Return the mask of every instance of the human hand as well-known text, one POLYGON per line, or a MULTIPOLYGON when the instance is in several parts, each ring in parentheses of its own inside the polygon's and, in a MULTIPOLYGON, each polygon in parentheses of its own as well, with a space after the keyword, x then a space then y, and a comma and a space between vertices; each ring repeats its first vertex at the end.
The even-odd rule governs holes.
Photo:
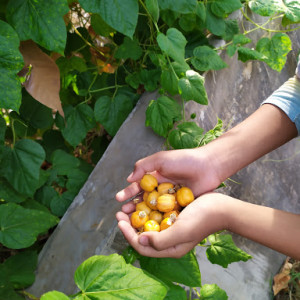
POLYGON ((209 154, 203 147, 195 149, 188 149, 178 150, 162 151, 142 159, 136 162, 134 170, 128 177, 127 180, 131 184, 124 189, 117 193, 116 198, 118 201, 122 202, 138 194, 141 190, 139 183, 138 183, 145 173, 150 173, 156 177, 159 182, 167 182, 178 183, 191 188, 195 196, 211 191, 218 187, 221 182, 214 167, 214 163, 209 154))
POLYGON ((195 247, 202 240, 209 235, 216 232, 227 228, 227 224, 225 204, 231 197, 217 193, 209 193, 203 195, 184 208, 172 226, 167 229, 160 232, 146 232, 139 234, 131 225, 129 215, 134 211, 133 206, 127 205, 126 209, 127 213, 119 212, 115 215, 118 221, 118 225, 124 236, 133 248, 142 255, 150 257, 172 257, 179 258, 195 247))

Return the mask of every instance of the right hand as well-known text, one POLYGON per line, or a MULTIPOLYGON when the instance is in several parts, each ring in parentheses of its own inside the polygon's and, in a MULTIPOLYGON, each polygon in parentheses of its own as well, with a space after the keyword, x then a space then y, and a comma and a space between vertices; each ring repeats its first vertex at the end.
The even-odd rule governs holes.
MULTIPOLYGON (((209 192, 218 187, 221 182, 213 165, 213 162, 206 151, 204 146, 200 148, 192 149, 174 150, 157 152, 136 162, 134 170, 128 177, 127 180, 131 184, 124 189, 117 193, 116 198, 119 202, 123 202, 139 193, 141 189, 138 183, 145 173, 152 173, 157 179, 159 183, 164 182, 169 182, 181 184, 191 188, 196 197, 204 193, 209 192)), ((129 213, 127 210, 125 204, 123 211, 129 213)))

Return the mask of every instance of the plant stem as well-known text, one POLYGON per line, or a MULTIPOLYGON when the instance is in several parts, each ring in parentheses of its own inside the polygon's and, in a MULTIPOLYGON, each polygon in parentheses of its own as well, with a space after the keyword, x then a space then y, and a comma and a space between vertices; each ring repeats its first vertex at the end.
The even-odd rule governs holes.
POLYGON ((38 300, 40 299, 31 294, 26 291, 21 291, 18 293, 20 293, 32 300, 38 300))
POLYGON ((153 23, 157 31, 157 32, 161 32, 160 31, 157 24, 153 19, 151 15, 147 9, 147 8, 143 2, 142 0, 139 0, 139 2, 146 12, 149 17, 153 23))
POLYGON ((119 88, 124 86, 126 85, 113 85, 115 86, 111 86, 95 90, 90 91, 90 93, 100 92, 106 90, 107 90, 115 88, 119 88))

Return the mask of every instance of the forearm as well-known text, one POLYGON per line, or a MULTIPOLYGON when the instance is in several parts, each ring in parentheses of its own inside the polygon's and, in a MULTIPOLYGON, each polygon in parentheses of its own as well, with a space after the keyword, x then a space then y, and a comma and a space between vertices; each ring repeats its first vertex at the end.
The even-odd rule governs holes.
POLYGON ((224 203, 225 219, 227 223, 227 229, 242 236, 264 245, 279 252, 296 259, 300 259, 300 215, 295 214, 267 207, 261 206, 230 198, 229 197, 227 204, 224 203))
POLYGON ((295 125, 282 110, 277 107, 270 104, 265 104, 244 121, 204 147, 210 157, 211 165, 215 167, 215 172, 221 182, 234 174, 241 169, 267 153, 277 148, 297 136, 297 129, 295 125))

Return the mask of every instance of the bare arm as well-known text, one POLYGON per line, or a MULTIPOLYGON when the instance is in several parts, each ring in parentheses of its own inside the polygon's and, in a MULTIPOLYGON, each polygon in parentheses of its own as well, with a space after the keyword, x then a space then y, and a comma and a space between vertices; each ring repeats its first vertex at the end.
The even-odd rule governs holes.
POLYGON ((237 126, 230 130, 214 141, 207 145, 205 150, 209 153, 211 164, 215 169, 217 176, 221 182, 234 174, 241 169, 267 153, 277 148, 297 136, 297 130, 295 125, 282 110, 277 107, 270 104, 266 104, 262 106, 250 116, 237 126))

